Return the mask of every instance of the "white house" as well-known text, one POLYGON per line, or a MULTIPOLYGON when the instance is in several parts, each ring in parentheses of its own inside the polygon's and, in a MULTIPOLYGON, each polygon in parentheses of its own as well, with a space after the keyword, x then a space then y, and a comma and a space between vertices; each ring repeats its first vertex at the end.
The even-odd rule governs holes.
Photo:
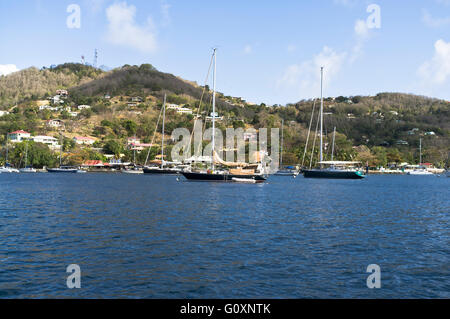
POLYGON ((59 95, 55 95, 55 96, 51 98, 51 99, 54 105, 55 104, 63 104, 64 102, 59 95))
POLYGON ((166 109, 172 109, 177 110, 181 107, 179 105, 175 104, 167 104, 166 107, 166 109))
POLYGON ((72 139, 74 140, 76 144, 83 145, 90 145, 94 144, 96 140, 94 138, 78 136, 76 136, 72 139))
POLYGON ((52 119, 47 121, 47 126, 53 128, 59 128, 63 126, 63 122, 60 120, 56 119, 52 119))
POLYGON ((140 139, 134 138, 136 137, 132 137, 127 139, 127 146, 129 150, 135 150, 139 152, 153 145, 152 144, 142 143, 141 143, 140 139))
POLYGON ((41 105, 40 107, 39 105, 39 110, 41 111, 47 109, 51 111, 58 111, 61 109, 58 107, 53 107, 49 105, 41 105))
POLYGON ((78 108, 78 110, 89 109, 92 107, 88 105, 80 105, 76 108, 78 108))
POLYGON ((15 131, 9 134, 10 141, 14 143, 19 143, 25 140, 29 140, 31 136, 31 134, 27 132, 22 130, 17 130, 19 131, 15 131))
POLYGON ((67 97, 68 95, 68 91, 66 90, 57 90, 56 93, 58 95, 61 97, 67 97))
POLYGON ((258 136, 256 132, 244 132, 244 135, 243 136, 244 140, 254 140, 256 141, 258 136))
POLYGON ((429 132, 424 133, 424 135, 430 136, 434 136, 437 134, 435 132, 431 131, 429 132))
POLYGON ((182 114, 191 114, 193 113, 191 109, 187 108, 184 108, 182 107, 177 109, 177 113, 182 114))
POLYGON ((74 112, 70 111, 68 112, 71 117, 77 117, 79 114, 79 112, 74 112))
POLYGON ((7 112, 9 111, 1 111, 0 109, 0 117, 11 113, 7 112))
POLYGON ((34 142, 38 143, 42 143, 47 145, 48 146, 52 149, 56 149, 60 147, 60 146, 58 143, 58 139, 54 138, 56 137, 46 136, 35 136, 32 138, 34 142))

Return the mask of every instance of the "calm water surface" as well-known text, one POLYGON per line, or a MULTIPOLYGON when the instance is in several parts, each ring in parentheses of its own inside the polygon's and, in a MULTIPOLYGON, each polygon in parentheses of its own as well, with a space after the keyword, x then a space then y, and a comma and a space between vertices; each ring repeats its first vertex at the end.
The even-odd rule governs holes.
POLYGON ((176 181, 176 177, 115 174, 34 174, 0 174, 0 298, 224 298, 450 298, 450 292, 450 178, 430 176, 372 176, 362 181, 340 180, 321 180, 272 176, 266 184, 254 185, 176 181), (66 266, 77 263, 82 268, 81 289, 67 289, 66 284, 66 266), (381 289, 368 289, 366 284, 368 264, 378 264, 381 268, 381 289))

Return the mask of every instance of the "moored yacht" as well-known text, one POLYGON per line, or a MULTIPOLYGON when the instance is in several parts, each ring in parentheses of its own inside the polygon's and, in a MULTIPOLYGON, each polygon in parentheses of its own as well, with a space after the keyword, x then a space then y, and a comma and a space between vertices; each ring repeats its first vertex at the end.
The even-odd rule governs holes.
MULTIPOLYGON (((169 167, 170 163, 164 160, 164 153, 165 131, 165 123, 166 103, 166 93, 164 96, 163 110, 162 108, 163 114, 162 130, 161 132, 162 136, 161 147, 161 161, 156 160, 152 162, 157 165, 149 166, 145 166, 143 169, 143 173, 146 174, 172 175, 178 174, 181 170, 175 167, 169 167)), ((149 153, 150 153, 151 148, 150 146, 149 153)), ((156 134, 156 127, 155 132, 156 134)), ((157 125, 158 127, 158 122, 157 125)))
POLYGON ((55 168, 46 168, 47 172, 52 173, 78 173, 78 168, 73 166, 63 166, 62 163, 62 148, 63 150, 62 135, 60 131, 60 152, 59 163, 59 167, 55 168))
MULTIPOLYGON (((265 181, 266 179, 265 171, 262 163, 254 164, 228 162, 224 162, 217 153, 215 149, 216 148, 215 141, 215 134, 212 134, 211 140, 212 148, 212 161, 210 169, 201 171, 184 171, 180 173, 187 179, 194 181, 203 181, 226 182, 233 181, 233 178, 260 181, 265 181)), ((212 60, 214 64, 213 71, 213 83, 212 106, 212 111, 211 115, 212 119, 212 132, 215 132, 215 122, 217 115, 215 106, 216 104, 216 57, 217 49, 213 49, 213 53, 212 60)))
POLYGON ((17 173, 21 172, 17 169, 11 167, 7 165, 8 166, 4 166, 0 167, 0 173, 17 173))
POLYGON ((428 171, 425 167, 422 166, 422 140, 420 137, 419 142, 420 156, 419 163, 419 167, 415 169, 412 171, 407 172, 407 175, 416 175, 420 176, 429 175, 434 175, 433 173, 428 171))
POLYGON ((338 179, 362 179, 366 177, 363 171, 353 167, 360 162, 337 161, 333 161, 334 145, 335 140, 336 128, 334 129, 333 140, 332 161, 324 161, 323 156, 323 67, 321 67, 321 91, 320 120, 320 140, 319 157, 318 168, 314 168, 304 169, 302 171, 305 178, 315 178, 338 179))
POLYGON ((24 168, 19 169, 20 172, 23 173, 36 173, 37 171, 32 166, 28 166, 28 142, 26 143, 25 154, 25 163, 24 168))

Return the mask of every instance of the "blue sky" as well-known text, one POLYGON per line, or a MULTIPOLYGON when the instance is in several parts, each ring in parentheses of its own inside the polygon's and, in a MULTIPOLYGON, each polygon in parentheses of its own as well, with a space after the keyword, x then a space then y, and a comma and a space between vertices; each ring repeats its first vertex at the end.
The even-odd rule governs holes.
POLYGON ((32 66, 40 67, 67 62, 79 62, 84 54, 88 62, 92 62, 95 48, 99 51, 98 64, 113 67, 129 64, 150 63, 163 72, 168 72, 202 84, 208 68, 212 47, 218 46, 217 89, 227 95, 240 96, 249 101, 259 103, 282 104, 319 96, 320 65, 325 65, 325 96, 352 95, 372 95, 383 91, 421 94, 450 100, 450 0, 398 0, 394 1, 336 0, 302 1, 230 0, 226 1, 138 0, 115 1, 111 0, 18 0, 0 2, 0 75, 32 66), (71 3, 80 7, 80 28, 69 28, 66 21, 73 12, 66 12, 71 3))

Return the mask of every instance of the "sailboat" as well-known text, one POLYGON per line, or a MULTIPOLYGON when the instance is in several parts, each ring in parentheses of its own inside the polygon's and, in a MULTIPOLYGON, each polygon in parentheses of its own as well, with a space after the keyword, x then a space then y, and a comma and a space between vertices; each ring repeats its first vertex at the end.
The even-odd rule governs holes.
POLYGON ((175 175, 179 173, 181 169, 173 168, 165 168, 165 164, 169 164, 164 160, 164 158, 165 126, 166 103, 166 102, 166 93, 164 96, 163 111, 163 115, 162 130, 161 135, 162 133, 161 152, 161 162, 159 167, 157 166, 146 166, 143 170, 144 174, 156 174, 171 175, 175 175))
POLYGON ((234 180, 242 182, 242 179, 258 181, 266 181, 266 176, 263 171, 264 171, 262 163, 251 165, 244 163, 225 162, 220 158, 215 149, 215 121, 217 114, 215 109, 216 99, 216 66, 217 50, 216 47, 213 51, 213 60, 214 64, 213 73, 213 85, 212 108, 212 132, 213 132, 211 140, 212 144, 212 154, 211 169, 204 171, 184 171, 180 173, 188 180, 200 181, 231 182, 234 180), (226 169, 220 170, 215 167, 216 164, 228 167, 236 167, 232 169, 226 169))
POLYGON ((422 139, 421 137, 419 141, 420 157, 419 164, 419 168, 415 169, 414 170, 407 173, 409 175, 432 175, 434 174, 428 171, 427 171, 425 167, 421 166, 422 164, 422 139))
POLYGON ((290 166, 283 168, 283 159, 284 139, 284 121, 282 118, 281 138, 281 142, 280 161, 280 167, 281 169, 277 171, 274 175, 279 176, 297 176, 298 172, 295 167, 291 166, 290 166))
POLYGON ((310 169, 303 169, 303 174, 305 178, 317 178, 340 179, 360 179, 365 178, 364 172, 351 167, 359 164, 359 162, 343 161, 324 161, 323 158, 323 67, 321 67, 321 95, 320 118, 320 153, 319 168, 310 169))
MULTIPOLYGON (((132 168, 124 168, 120 171, 123 173, 128 174, 143 174, 143 171, 137 166, 136 165, 136 148, 133 144, 133 159, 132 168)), ((134 136, 134 141, 136 141, 136 136, 134 136)))
POLYGON ((31 166, 27 166, 28 162, 28 142, 26 142, 25 155, 25 163, 24 168, 18 170, 22 173, 36 173, 36 169, 35 169, 31 166))
POLYGON ((60 132, 60 148, 59 167, 57 168, 46 168, 47 172, 52 173, 78 173, 79 170, 75 167, 71 166, 63 166, 62 163, 62 156, 63 144, 62 139, 62 135, 60 132))
POLYGON ((0 168, 0 173, 19 173, 20 171, 14 168, 12 168, 8 162, 9 146, 9 133, 7 134, 6 147, 5 165, 1 167, 0 168))

